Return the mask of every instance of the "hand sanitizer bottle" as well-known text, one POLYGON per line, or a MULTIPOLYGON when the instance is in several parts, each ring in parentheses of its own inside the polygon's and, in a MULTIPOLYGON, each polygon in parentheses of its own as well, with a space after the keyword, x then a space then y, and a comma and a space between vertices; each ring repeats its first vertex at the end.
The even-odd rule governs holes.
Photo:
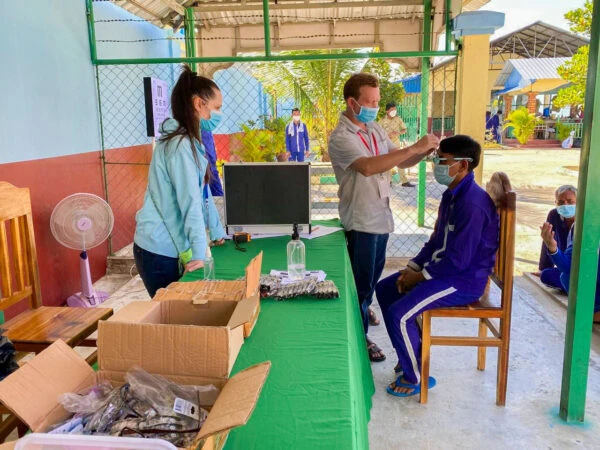
POLYGON ((305 269, 305 244, 299 239, 298 226, 294 225, 292 240, 287 245, 287 269, 290 280, 295 281, 299 281, 304 279, 305 269))
POLYGON ((214 260, 209 246, 207 246, 206 250, 206 254, 204 262, 204 280, 214 280, 215 278, 215 269, 214 260))

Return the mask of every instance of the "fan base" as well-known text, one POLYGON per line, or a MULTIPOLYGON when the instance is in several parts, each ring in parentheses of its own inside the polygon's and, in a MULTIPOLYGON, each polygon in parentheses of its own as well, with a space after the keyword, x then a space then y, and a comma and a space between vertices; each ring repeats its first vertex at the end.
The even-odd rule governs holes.
POLYGON ((108 292, 96 291, 89 297, 80 292, 70 296, 67 300, 67 305, 71 307, 83 307, 88 308, 95 307, 99 305, 105 301, 109 296, 108 292))

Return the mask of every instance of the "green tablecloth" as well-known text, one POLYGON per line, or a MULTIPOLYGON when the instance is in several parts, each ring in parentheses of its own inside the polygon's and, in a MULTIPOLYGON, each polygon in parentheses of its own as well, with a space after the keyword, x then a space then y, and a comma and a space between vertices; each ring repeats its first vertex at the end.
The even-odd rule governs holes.
MULTIPOLYGON (((340 290, 340 299, 328 300, 296 299, 279 302, 269 299, 262 299, 258 321, 251 335, 244 343, 233 370, 234 374, 253 364, 267 360, 272 361, 272 368, 254 412, 247 425, 234 430, 230 433, 225 449, 267 449, 286 450, 309 449, 368 449, 368 424, 374 386, 358 306, 356 290, 346 249, 344 234, 340 232, 312 240, 304 240, 306 247, 307 270, 323 269, 340 290)), ((246 253, 236 251, 232 243, 213 249, 217 279, 235 279, 241 277, 248 261, 263 250, 262 273, 267 273, 272 269, 286 270, 286 247, 289 237, 258 239, 242 246, 248 248, 246 253)), ((202 270, 183 276, 182 281, 191 281, 202 277, 202 270)), ((339 225, 338 221, 321 221, 325 225, 339 225)))

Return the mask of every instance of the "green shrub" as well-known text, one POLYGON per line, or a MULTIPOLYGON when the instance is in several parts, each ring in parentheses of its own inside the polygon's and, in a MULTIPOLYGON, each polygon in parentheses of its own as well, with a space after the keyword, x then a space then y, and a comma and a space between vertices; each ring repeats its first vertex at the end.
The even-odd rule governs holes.
POLYGON ((561 123, 563 122, 557 121, 555 125, 556 133, 556 138, 561 141, 565 140, 567 138, 574 127, 572 125, 561 123))
POLYGON ((513 128, 512 132, 515 136, 520 144, 522 145, 526 144, 533 134, 536 124, 543 122, 534 116, 536 115, 528 112, 527 108, 523 107, 520 107, 510 113, 505 122, 504 128, 512 127, 513 128))
POLYGON ((258 122, 250 121, 240 125, 243 131, 238 138, 239 142, 238 147, 233 153, 238 156, 241 161, 250 162, 270 162, 275 161, 278 155, 286 153, 285 140, 285 134, 286 122, 283 118, 271 119, 265 117, 261 117, 263 128, 257 128, 258 122))

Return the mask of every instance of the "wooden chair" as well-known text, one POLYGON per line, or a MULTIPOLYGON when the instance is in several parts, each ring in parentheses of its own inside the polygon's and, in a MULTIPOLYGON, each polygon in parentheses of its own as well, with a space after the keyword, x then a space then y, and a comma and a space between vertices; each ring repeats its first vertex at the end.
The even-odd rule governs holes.
POLYGON ((495 265, 485 293, 479 301, 467 306, 433 309, 423 313, 422 332, 422 358, 420 403, 427 403, 428 395, 428 383, 430 363, 430 349, 431 345, 456 346, 478 346, 477 370, 485 370, 487 347, 498 347, 496 404, 504 407, 506 399, 512 302, 516 212, 516 194, 510 190, 510 184, 506 175, 497 172, 492 178, 502 175, 506 181, 507 190, 501 198, 495 197, 494 192, 505 190, 488 184, 488 191, 497 204, 500 220, 499 246, 496 257, 495 265), (479 323, 478 336, 432 336, 431 331, 431 321, 433 317, 478 319, 479 323), (490 281, 494 282, 501 291, 499 302, 491 299, 489 293, 490 281), (493 336, 487 336, 488 328, 493 336))
MULTIPOLYGON (((72 346, 83 345, 85 338, 96 330, 98 321, 112 316, 112 310, 108 308, 89 308, 48 307, 42 306, 40 285, 29 189, 16 187, 6 182, 0 182, 0 312, 25 300, 30 308, 0 326, 0 334, 9 338, 19 353, 17 359, 21 358, 24 352, 39 352, 58 339, 62 339, 72 346)), ((20 421, 10 414, 6 417, 9 411, 0 404, 0 443, 16 427, 23 431, 20 421)), ((88 357, 88 362, 95 363, 96 351, 88 357)))

